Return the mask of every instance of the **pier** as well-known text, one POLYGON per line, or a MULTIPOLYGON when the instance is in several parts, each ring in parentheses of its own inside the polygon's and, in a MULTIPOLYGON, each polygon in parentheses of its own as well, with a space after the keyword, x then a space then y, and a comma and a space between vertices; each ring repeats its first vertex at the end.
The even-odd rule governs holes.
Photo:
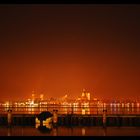
MULTIPOLYGON (((58 114, 58 120, 57 125, 64 126, 68 126, 72 125, 77 126, 103 126, 103 115, 77 115, 79 114, 73 115, 75 114, 71 115, 63 114, 63 115, 58 114)), ((140 126, 140 115, 106 115, 106 126, 119 126, 117 127, 126 126, 140 126)), ((34 126, 36 124, 35 121, 35 120, 37 116, 36 114, 13 114, 12 117, 11 125, 27 125, 34 126)), ((1 114, 0 117, 0 125, 8 125, 8 119, 6 114, 1 114)))

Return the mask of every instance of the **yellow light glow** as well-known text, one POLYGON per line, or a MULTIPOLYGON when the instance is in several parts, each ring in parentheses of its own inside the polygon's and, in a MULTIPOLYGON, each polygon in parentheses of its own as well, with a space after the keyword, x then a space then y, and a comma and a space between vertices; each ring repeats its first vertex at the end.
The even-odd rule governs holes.
POLYGON ((40 119, 39 121, 37 117, 36 116, 35 121, 36 124, 40 124, 40 119))
POLYGON ((82 109, 82 115, 85 115, 86 112, 85 109, 82 109))

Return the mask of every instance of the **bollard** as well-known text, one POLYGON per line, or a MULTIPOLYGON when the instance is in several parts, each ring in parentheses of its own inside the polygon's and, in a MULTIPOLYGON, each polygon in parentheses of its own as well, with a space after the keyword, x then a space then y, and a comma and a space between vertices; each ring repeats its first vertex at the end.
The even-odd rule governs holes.
POLYGON ((58 110, 53 110, 53 123, 55 123, 55 125, 58 121, 58 113, 57 115, 58 110))
POLYGON ((9 109, 8 112, 7 117, 8 125, 11 125, 12 123, 12 110, 9 109))
POLYGON ((103 110, 103 127, 106 127, 106 114, 107 110, 103 110))

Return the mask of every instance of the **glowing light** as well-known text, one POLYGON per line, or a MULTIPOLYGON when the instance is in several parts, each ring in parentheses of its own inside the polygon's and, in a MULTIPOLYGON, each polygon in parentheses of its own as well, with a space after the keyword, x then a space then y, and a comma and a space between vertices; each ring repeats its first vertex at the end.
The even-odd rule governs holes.
POLYGON ((90 93, 86 93, 87 99, 90 100, 90 93))
POLYGON ((35 128, 37 128, 41 125, 38 123, 37 123, 35 124, 35 128))
POLYGON ((82 93, 82 97, 86 96, 85 95, 85 93, 82 93))
POLYGON ((66 98, 69 96, 67 95, 63 96, 66 98))
POLYGON ((10 105, 9 102, 5 102, 4 106, 5 105, 7 107, 11 106, 10 105))
POLYGON ((103 103, 103 106, 106 107, 106 103, 103 103))
POLYGON ((125 106, 123 102, 122 105, 123 108, 125 106))
POLYGON ((85 109, 83 107, 82 111, 82 115, 85 115, 85 109))
POLYGON ((132 108, 134 107, 134 103, 131 104, 132 108))
POLYGON ((42 93, 40 96, 41 101, 42 100, 44 99, 44 95, 42 93))
POLYGON ((131 103, 127 103, 126 105, 129 109, 130 104, 131 103))
POLYGON ((97 101, 97 98, 92 99, 95 101, 97 101))
POLYGON ((40 124, 40 120, 36 117, 35 119, 35 123, 38 124, 40 124))
POLYGON ((47 120, 43 120, 43 125, 48 124, 52 122, 52 117, 49 118, 45 119, 47 120))
POLYGON ((115 109, 117 106, 117 104, 115 102, 114 105, 115 109))
POLYGON ((118 107, 120 107, 120 103, 118 103, 118 107))

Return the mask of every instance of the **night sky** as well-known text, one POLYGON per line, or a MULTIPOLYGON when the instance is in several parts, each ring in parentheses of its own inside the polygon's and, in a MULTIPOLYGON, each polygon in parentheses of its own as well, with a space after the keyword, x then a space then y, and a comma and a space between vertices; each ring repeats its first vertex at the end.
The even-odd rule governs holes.
POLYGON ((66 94, 71 97, 78 97, 84 88, 88 91, 95 97, 103 99, 104 98, 114 99, 131 98, 139 98, 140 88, 140 5, 0 5, 0 100, 16 100, 29 98, 34 90, 36 95, 43 93, 46 98, 54 97, 58 98, 63 96, 66 94))

